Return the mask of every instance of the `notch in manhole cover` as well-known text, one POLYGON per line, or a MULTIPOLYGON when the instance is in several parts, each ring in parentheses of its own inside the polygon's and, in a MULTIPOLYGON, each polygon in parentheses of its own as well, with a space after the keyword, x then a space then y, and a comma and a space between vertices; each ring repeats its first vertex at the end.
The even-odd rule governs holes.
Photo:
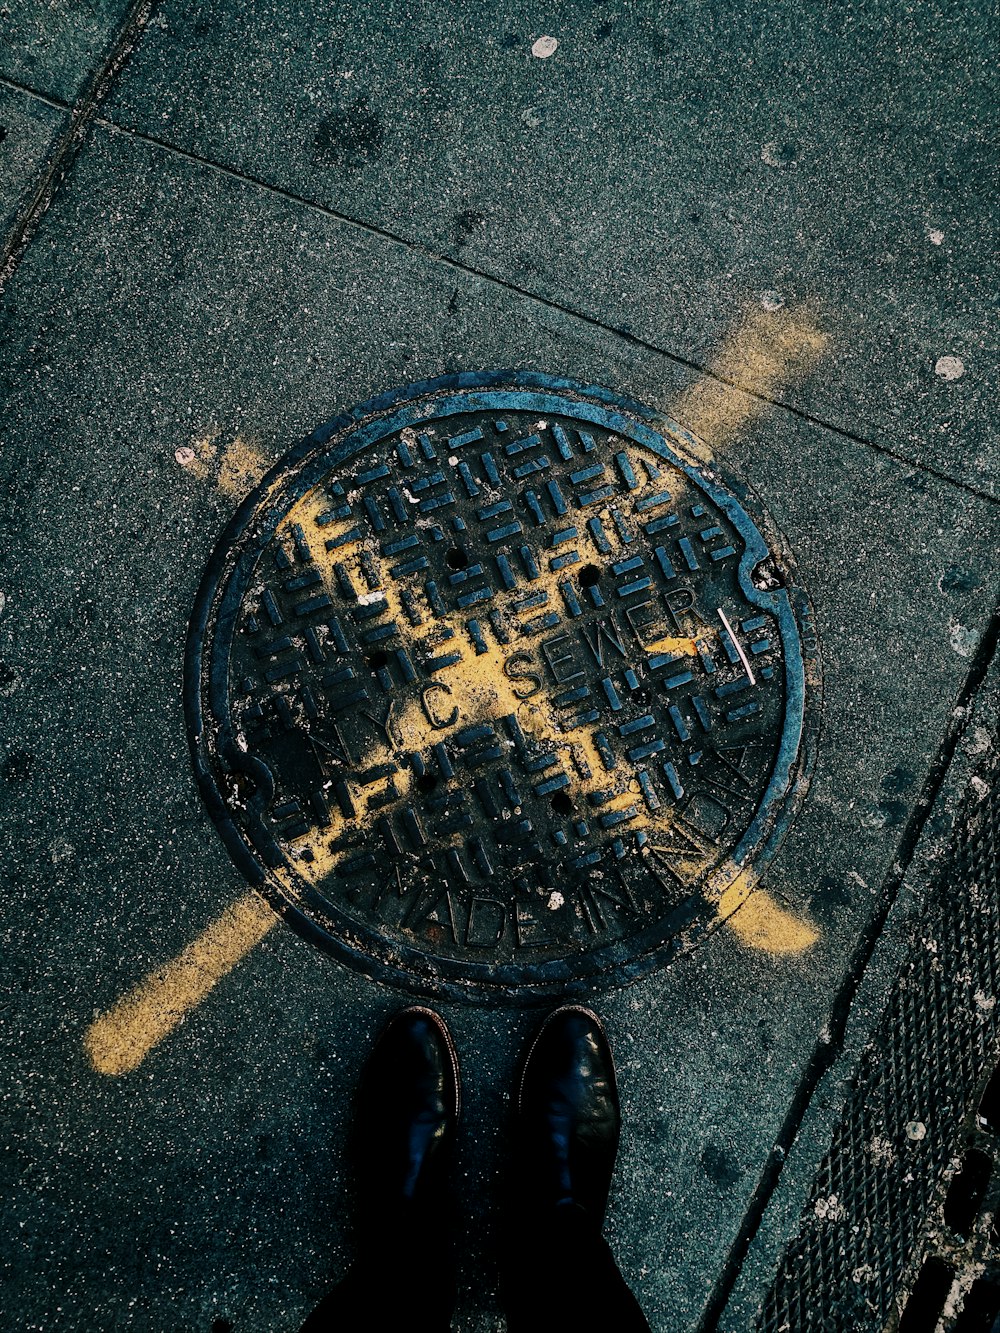
POLYGON ((688 460, 684 431, 605 391, 526 372, 450 376, 386 395, 333 421, 288 455, 242 506, 210 561, 191 624, 185 703, 202 794, 236 863, 301 933, 370 975, 440 996, 529 1000, 620 982, 661 962, 712 922, 720 896, 742 872, 769 859, 805 790, 818 712, 819 662, 812 617, 781 539, 716 477, 688 460))

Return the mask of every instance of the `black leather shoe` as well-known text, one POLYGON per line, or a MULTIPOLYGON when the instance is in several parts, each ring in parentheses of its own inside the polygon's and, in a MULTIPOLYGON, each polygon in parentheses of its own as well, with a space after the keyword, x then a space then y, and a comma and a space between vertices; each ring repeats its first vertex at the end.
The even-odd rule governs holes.
POLYGON ((415 1006, 401 1011, 390 1020, 370 1056, 362 1078, 357 1101, 357 1129, 360 1238, 363 1242, 384 1241, 387 1233, 425 1224, 432 1227, 445 1224, 452 1210, 448 1168, 460 1109, 459 1071, 456 1050, 445 1022, 430 1009, 415 1006))
POLYGON ((620 1108, 612 1052, 598 1016, 581 1006, 567 1005, 548 1015, 530 1048, 521 1075, 518 1103, 517 1166, 514 1207, 528 1221, 557 1206, 576 1206, 599 1229, 603 1222, 619 1140, 620 1108))
POLYGON ((455 1304, 454 1224, 449 1169, 460 1105, 458 1064, 454 1045, 444 1021, 430 1009, 414 1006, 394 1015, 380 1036, 363 1071, 356 1103, 355 1134, 358 1230, 356 1255, 350 1271, 308 1317, 300 1333, 364 1329, 379 1333, 444 1333, 450 1326, 455 1304))

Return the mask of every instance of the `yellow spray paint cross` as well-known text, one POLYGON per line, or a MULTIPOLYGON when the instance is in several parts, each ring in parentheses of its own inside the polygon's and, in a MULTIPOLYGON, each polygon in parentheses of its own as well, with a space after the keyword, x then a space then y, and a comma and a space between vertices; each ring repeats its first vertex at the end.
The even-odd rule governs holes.
MULTIPOLYGON (((509 668, 510 650, 491 649, 474 655, 467 650, 445 680, 433 682, 395 714, 384 741, 374 742, 364 758, 365 767, 382 764, 396 767, 396 792, 401 799, 414 775, 394 762, 399 749, 419 747, 431 716, 445 736, 449 726, 516 715, 526 734, 560 750, 574 795, 585 798, 594 788, 601 765, 589 732, 568 730, 557 720, 545 693, 533 688, 529 657, 520 675, 509 668)), ((253 892, 242 895, 173 960, 149 975, 88 1027, 84 1045, 94 1069, 106 1074, 123 1074, 133 1069, 271 929, 278 917, 253 892)), ((767 400, 791 380, 807 372, 824 348, 824 338, 804 316, 778 312, 778 318, 748 313, 718 355, 710 374, 683 393, 669 414, 696 436, 695 449, 706 462, 749 420, 768 408, 767 400)), ((744 946, 777 955, 801 953, 818 939, 814 926, 779 905, 754 880, 751 871, 734 869, 715 910, 744 946)), ((332 826, 307 841, 312 860, 296 859, 297 871, 318 884, 335 868, 339 855, 331 846, 348 821, 334 810, 332 826)), ((698 639, 674 633, 646 644, 646 651, 692 656, 699 651, 698 639)), ((669 813, 638 808, 633 818, 654 838, 669 825, 669 813)), ((408 647, 426 649, 450 627, 438 621, 428 630, 411 629, 408 647)), ((405 625, 398 586, 385 579, 378 594, 386 600, 390 616, 405 625)), ((534 587, 556 603, 561 595, 559 575, 545 570, 534 587)), ((310 492, 288 516, 288 523, 308 523, 319 500, 310 492)), ((623 811, 635 804, 635 791, 624 782, 603 808, 623 811)), ((361 541, 338 549, 338 561, 348 568, 361 559, 361 541)), ((234 483, 236 491, 257 480, 263 468, 252 460, 234 483)), ((361 818, 366 817, 363 792, 356 790, 361 818)), ((209 459, 196 454, 196 463, 205 470, 209 459)), ((332 566, 325 567, 324 578, 333 580, 332 566)))

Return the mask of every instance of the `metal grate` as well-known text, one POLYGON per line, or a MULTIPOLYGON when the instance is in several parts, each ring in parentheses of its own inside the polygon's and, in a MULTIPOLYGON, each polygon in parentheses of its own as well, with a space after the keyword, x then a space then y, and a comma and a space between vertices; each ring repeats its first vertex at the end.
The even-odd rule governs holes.
POLYGON ((855 1086, 813 1186, 796 1238, 789 1246, 758 1323, 758 1333, 987 1333, 1000 1307, 1000 1239, 991 1223, 1000 1179, 1000 1137, 1000 1073, 992 1078, 1000 1033, 1000 897, 997 890, 1000 843, 1000 758, 994 750, 971 780, 962 801, 946 863, 910 953, 894 985, 878 1034, 865 1052, 855 1086))

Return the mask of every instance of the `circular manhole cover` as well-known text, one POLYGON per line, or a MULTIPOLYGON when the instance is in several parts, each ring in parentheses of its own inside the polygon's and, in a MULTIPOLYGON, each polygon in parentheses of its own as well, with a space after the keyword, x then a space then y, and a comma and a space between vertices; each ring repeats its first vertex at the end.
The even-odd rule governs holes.
POLYGON ((242 506, 209 564, 191 625, 186 693, 193 752, 202 791, 232 856, 295 928, 370 975, 440 995, 523 1000, 619 982, 660 962, 716 919, 723 892, 771 857, 805 787, 813 746, 820 671, 811 614, 779 537, 713 473, 689 460, 684 431, 605 391, 525 372, 452 376, 399 391, 341 416, 288 455, 242 506))

